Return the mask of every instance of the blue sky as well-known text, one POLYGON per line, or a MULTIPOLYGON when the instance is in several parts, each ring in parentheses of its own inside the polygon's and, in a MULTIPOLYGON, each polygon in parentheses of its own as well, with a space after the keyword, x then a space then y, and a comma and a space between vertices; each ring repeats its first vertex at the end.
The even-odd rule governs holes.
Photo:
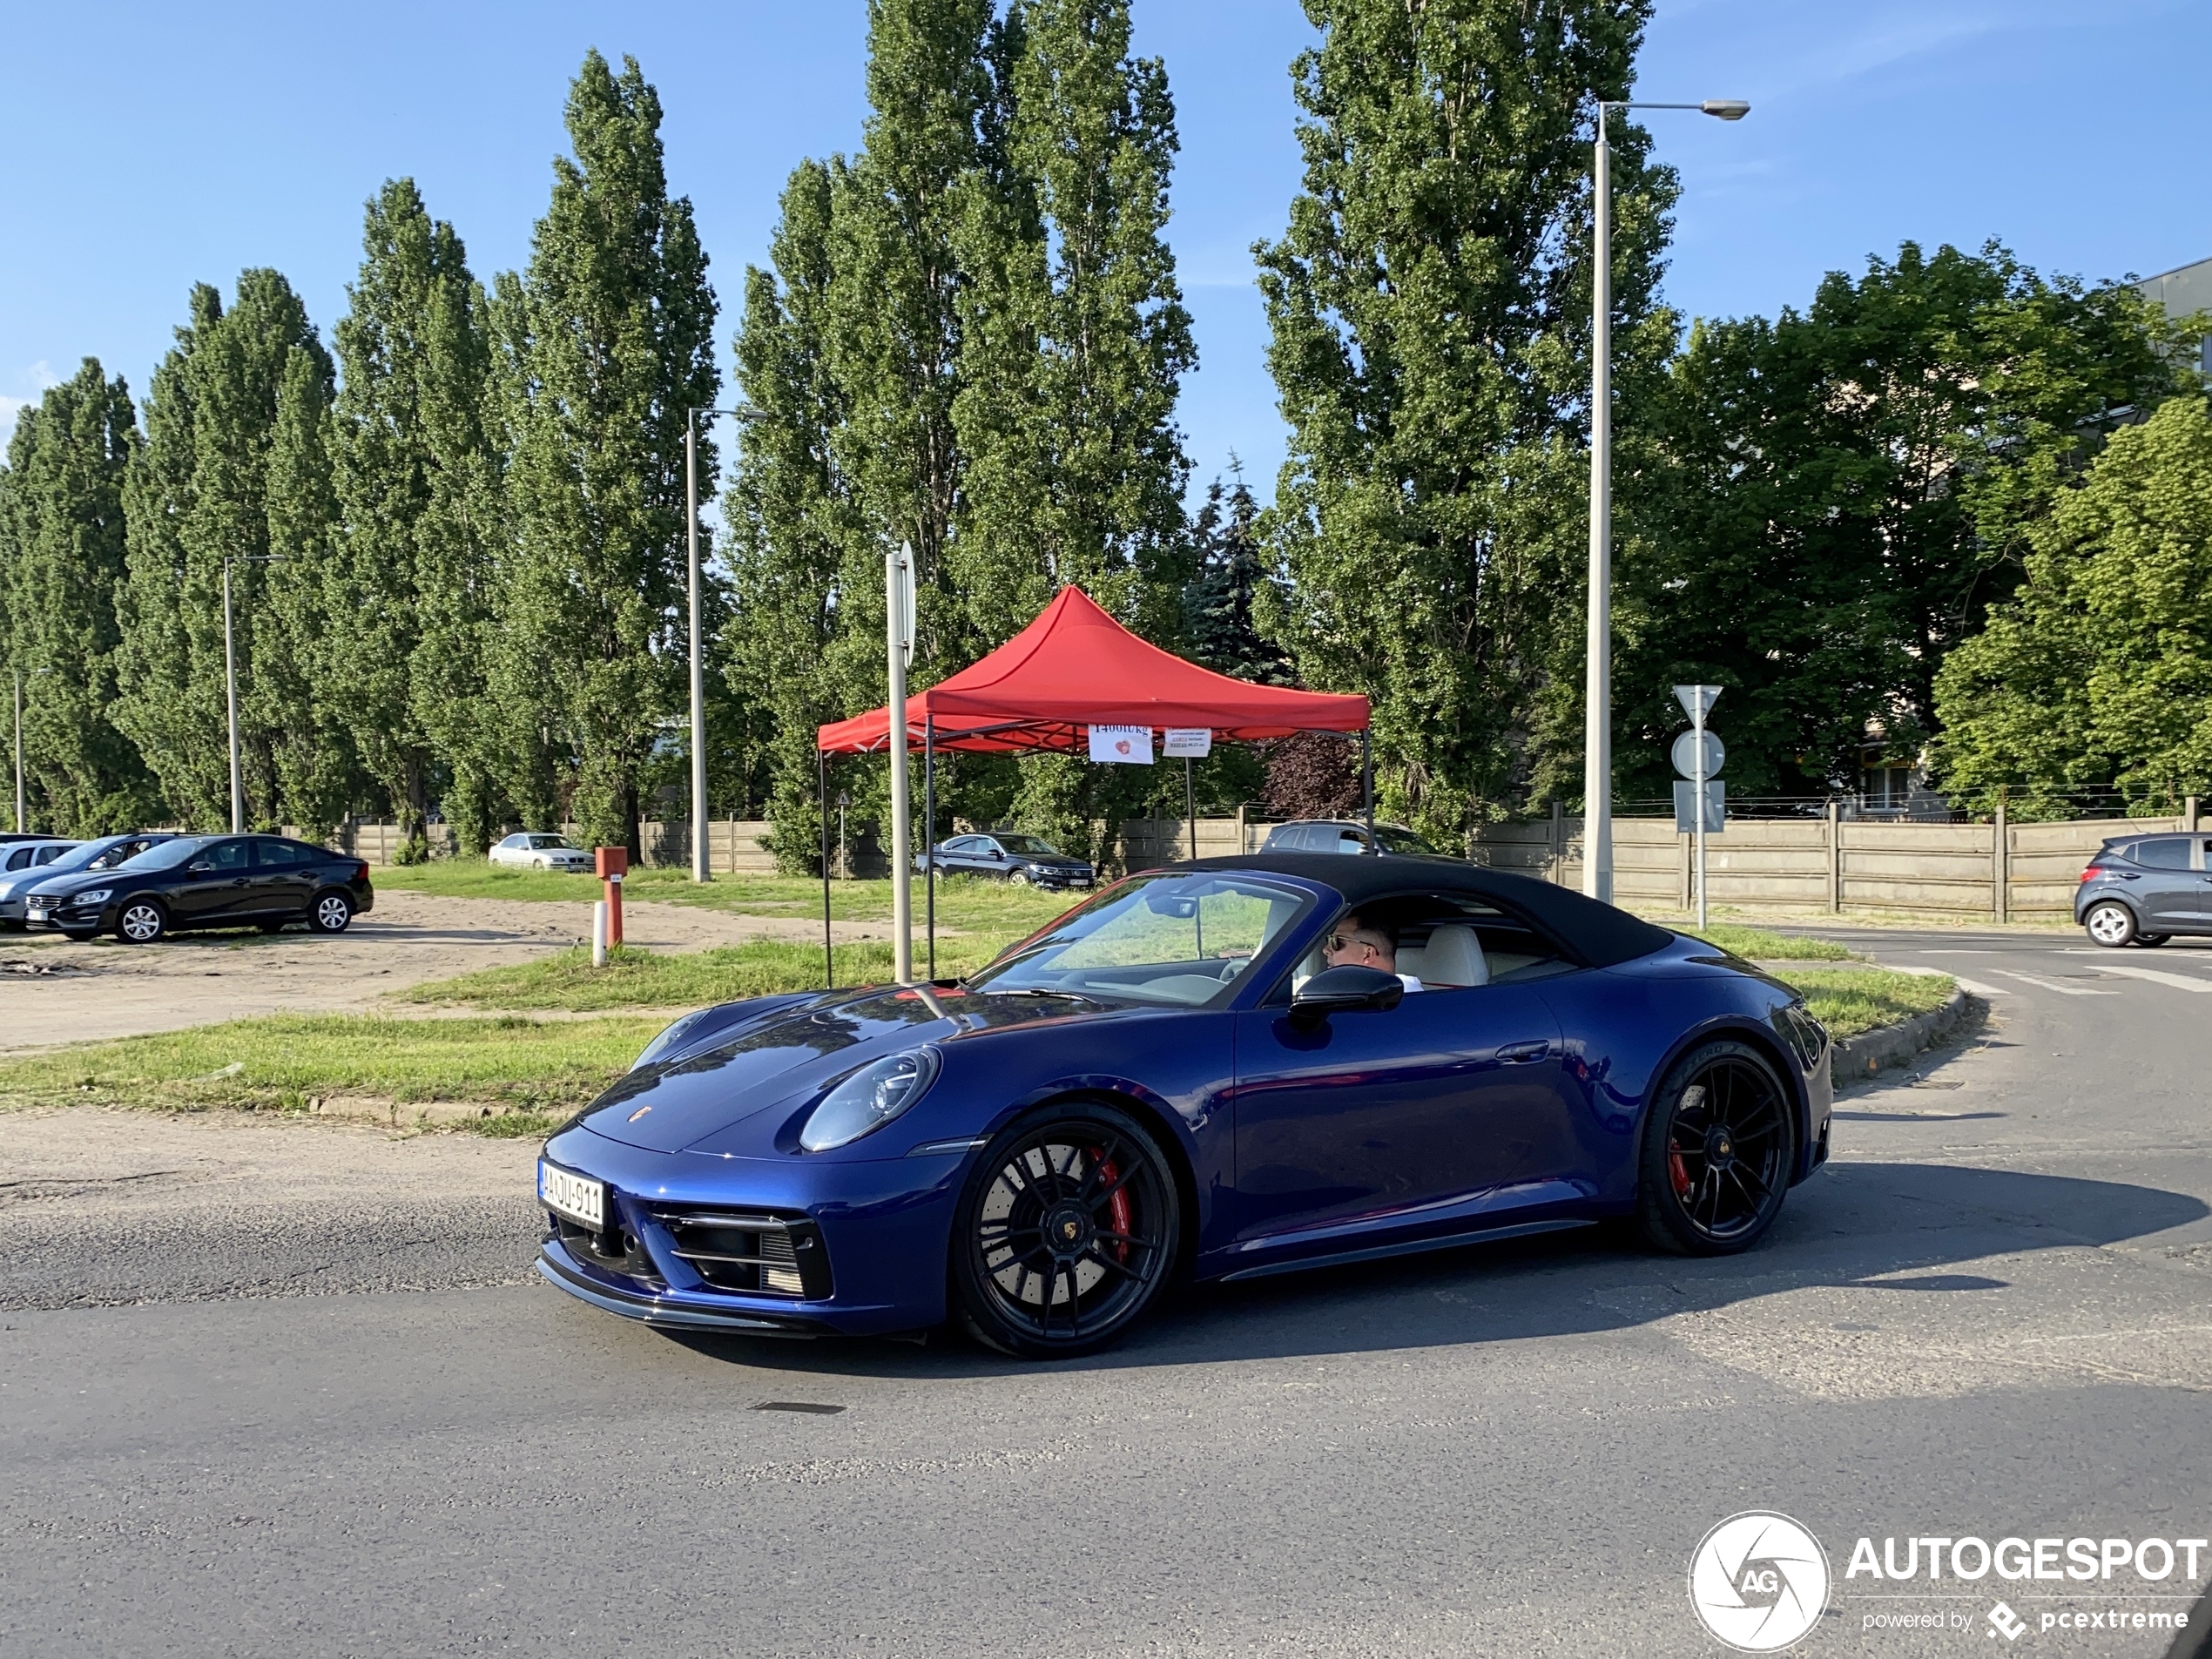
MULTIPOLYGON (((636 54, 663 96, 671 184, 693 199, 725 305, 765 249, 779 188, 797 159, 855 145, 863 118, 864 7, 855 0, 786 4, 389 3, 374 10, 228 4, 37 6, 15 0, 0 27, 10 75, 0 186, 0 421, 90 353, 142 391, 198 280, 230 287, 242 266, 273 264, 298 286, 327 334, 358 260, 361 203, 387 176, 414 174, 436 214, 457 224, 480 275, 521 265, 548 191, 565 87, 586 47, 636 54)), ((1642 64, 1640 94, 1659 99, 1747 97, 1754 113, 1734 125, 1689 114, 1653 116, 1662 155, 1681 169, 1684 189, 1666 293, 1686 314, 1730 316, 1804 303, 1821 275, 1909 239, 1973 246, 1998 236, 2035 267, 2096 277, 2153 273, 2212 254, 2200 116, 2212 61, 2212 5, 2155 0, 1661 0, 1642 64)), ((1164 57, 1179 108, 1182 147, 1171 232, 1202 355, 1180 415, 1199 482, 1238 455, 1264 496, 1283 454, 1248 246, 1279 232, 1298 173, 1287 65, 1312 33, 1288 0, 1135 0, 1140 50, 1164 57)))

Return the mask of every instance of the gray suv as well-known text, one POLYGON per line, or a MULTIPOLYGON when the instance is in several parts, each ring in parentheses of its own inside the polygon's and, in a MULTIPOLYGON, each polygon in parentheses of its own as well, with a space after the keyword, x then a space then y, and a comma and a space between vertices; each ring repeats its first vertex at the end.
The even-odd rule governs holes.
POLYGON ((2115 948, 2134 944, 2155 948, 2174 935, 2212 934, 2212 870, 2208 870, 2207 852, 2212 835, 2165 833, 2107 840, 2081 875, 2074 904, 2074 915, 2095 944, 2115 948))

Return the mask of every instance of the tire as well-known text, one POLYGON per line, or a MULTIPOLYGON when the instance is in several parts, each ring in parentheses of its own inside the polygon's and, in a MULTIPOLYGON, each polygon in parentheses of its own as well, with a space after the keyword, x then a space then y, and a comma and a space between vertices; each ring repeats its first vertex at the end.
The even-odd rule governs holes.
POLYGON ((548 867, 546 860, 541 858, 534 860, 533 865, 534 869, 541 873, 544 872, 548 867))
POLYGON ((956 1211, 951 1242, 950 1298, 955 1320, 977 1342, 1001 1352, 1030 1359, 1069 1358, 1095 1352, 1118 1339, 1151 1308, 1174 1270, 1182 1242, 1182 1217, 1174 1173, 1153 1137, 1124 1112, 1101 1103, 1078 1103, 1040 1109, 1001 1133, 974 1164, 956 1211))
POLYGON ((1024 887, 1030 885, 1030 879, 1025 871, 1015 869, 1007 874, 1006 880, 1008 885, 1024 887))
POLYGON ((2163 934, 2141 934, 2138 935, 2135 942, 2140 946, 2145 948, 2159 948, 2167 944, 2172 935, 2163 934))
POLYGON ((1663 1252, 1713 1257, 1740 1252, 1757 1242, 1779 1214, 1798 1152, 1792 1095, 1762 1054, 1740 1041, 1721 1040, 1703 1044, 1675 1064, 1653 1097, 1639 1157, 1638 1217, 1647 1242, 1663 1252))
POLYGON ((123 943, 151 944, 163 938, 170 929, 165 910, 157 900, 144 898, 126 900, 118 915, 115 930, 115 937, 123 943))
POLYGON ((341 891, 330 890, 316 895, 310 908, 309 923, 314 932, 328 934, 342 934, 347 929, 354 913, 350 898, 341 891))
POLYGON ((2138 927, 2133 913, 2125 903, 2106 900, 2092 906, 2083 917, 2083 926, 2093 943, 2108 948, 2124 948, 2137 938, 2138 927))

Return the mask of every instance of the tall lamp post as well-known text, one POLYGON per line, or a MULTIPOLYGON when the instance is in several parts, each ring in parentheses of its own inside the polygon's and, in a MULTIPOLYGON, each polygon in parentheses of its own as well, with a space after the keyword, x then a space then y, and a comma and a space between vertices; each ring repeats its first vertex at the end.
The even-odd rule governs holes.
POLYGON ((23 697, 21 668, 17 667, 13 670, 14 797, 14 830, 18 833, 25 832, 26 799, 23 732, 23 697))
POLYGON ((1591 466, 1586 698, 1583 893, 1608 904, 1613 897, 1610 698, 1611 288, 1610 254, 1611 224, 1610 152, 1606 124, 1608 111, 1632 109, 1692 110, 1731 122, 1748 115, 1750 105, 1743 100, 1710 99, 1696 103, 1656 103, 1621 100, 1599 100, 1594 165, 1593 374, 1591 412, 1591 466))
POLYGON ((223 599, 229 772, 231 832, 235 834, 243 832, 243 804, 242 775, 239 726, 232 579, 231 571, 233 564, 263 564, 285 562, 288 555, 226 556, 223 569, 223 599))
POLYGON ((759 412, 751 408, 694 408, 688 411, 685 442, 687 501, 687 543, 690 725, 691 756, 692 879, 696 884, 711 880, 709 854, 710 826, 706 786, 701 602, 702 570, 698 550, 698 515, 697 478, 697 440, 698 418, 703 415, 721 415, 744 422, 759 418, 759 412))

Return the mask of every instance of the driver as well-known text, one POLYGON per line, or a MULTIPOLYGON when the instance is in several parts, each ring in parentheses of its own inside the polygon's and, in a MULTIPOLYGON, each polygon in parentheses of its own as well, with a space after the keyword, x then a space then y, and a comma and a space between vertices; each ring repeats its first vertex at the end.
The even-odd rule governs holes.
POLYGON ((1413 975, 1397 973, 1395 931, 1384 924, 1366 922, 1357 912, 1346 914, 1325 942, 1325 962, 1327 967, 1363 966, 1397 974, 1409 993, 1424 989, 1420 980, 1413 975))

